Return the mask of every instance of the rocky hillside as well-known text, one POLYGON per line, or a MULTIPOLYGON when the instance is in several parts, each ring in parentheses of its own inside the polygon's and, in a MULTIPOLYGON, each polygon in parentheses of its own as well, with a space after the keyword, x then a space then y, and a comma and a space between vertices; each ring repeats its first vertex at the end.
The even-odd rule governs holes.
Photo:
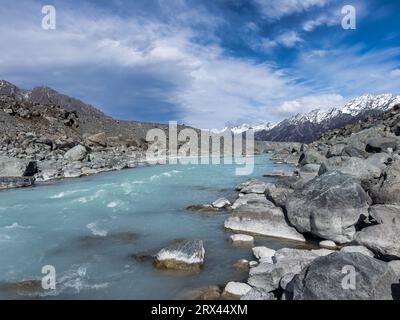
POLYGON ((10 83, 4 80, 0 80, 0 95, 6 95, 14 97, 17 101, 31 103, 31 104, 54 105, 62 106, 65 110, 74 111, 81 115, 93 117, 105 117, 104 113, 91 105, 85 103, 78 99, 67 96, 56 91, 48 87, 36 87, 30 90, 21 89, 10 83))
POLYGON ((287 141, 309 143, 319 138, 323 133, 332 129, 343 127, 349 124, 353 124, 370 116, 377 116, 388 110, 400 102, 400 96, 396 96, 389 94, 375 96, 371 95, 365 95, 351 101, 341 108, 333 108, 327 111, 322 111, 318 109, 306 114, 298 114, 282 121, 271 128, 266 130, 259 130, 255 132, 255 138, 259 140, 270 141, 287 141))
MULTIPOLYGON (((99 110, 76 99, 68 97, 48 88, 36 88, 32 90, 23 90, 5 81, 0 81, 0 188, 16 187, 30 185, 35 181, 44 181, 67 177, 76 177, 92 174, 103 171, 113 170, 137 166, 144 158, 144 152, 149 146, 145 139, 148 130, 158 128, 168 133, 168 126, 161 124, 117 120, 106 116, 99 110)), ((179 126, 178 131, 186 127, 179 126)))

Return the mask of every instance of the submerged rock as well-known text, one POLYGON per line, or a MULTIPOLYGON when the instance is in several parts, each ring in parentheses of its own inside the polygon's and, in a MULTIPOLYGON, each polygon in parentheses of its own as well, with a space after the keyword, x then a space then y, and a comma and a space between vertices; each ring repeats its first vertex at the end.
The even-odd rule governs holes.
POLYGON ((194 204, 196 205, 191 205, 186 208, 186 210, 193 211, 201 212, 206 213, 213 213, 218 211, 218 208, 213 207, 212 205, 206 204, 194 204))
POLYGON ((43 293, 44 291, 42 287, 42 281, 39 279, 30 279, 26 280, 23 280, 15 282, 0 282, 0 291, 6 291, 12 293, 10 294, 23 295, 29 295, 29 296, 43 293))
POLYGON ((233 266, 234 269, 241 272, 246 271, 248 271, 250 266, 249 265, 249 261, 245 259, 241 259, 236 262, 235 263, 233 266))
POLYGON ((392 285, 398 282, 398 278, 385 262, 372 258, 360 253, 351 253, 337 252, 324 257, 317 258, 298 275, 293 280, 291 288, 294 300, 392 300, 392 285), (348 284, 344 278, 353 267, 355 271, 355 277, 354 287, 347 287, 348 284))
POLYGON ((208 286, 191 290, 190 290, 184 294, 185 297, 191 300, 219 300, 221 296, 222 292, 221 288, 219 286, 213 285, 209 285, 211 286, 208 286))
POLYGON ((167 269, 187 271, 195 271, 200 269, 204 262, 204 258, 205 252, 203 245, 203 241, 201 240, 179 239, 169 246, 160 250, 155 257, 154 266, 160 269, 167 269))

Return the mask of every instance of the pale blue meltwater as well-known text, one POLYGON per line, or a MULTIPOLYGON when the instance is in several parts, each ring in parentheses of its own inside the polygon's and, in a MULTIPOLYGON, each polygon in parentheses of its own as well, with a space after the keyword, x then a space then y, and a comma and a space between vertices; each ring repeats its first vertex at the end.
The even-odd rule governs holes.
MULTIPOLYGON (((122 299, 167 299, 184 298, 186 290, 215 284, 222 285, 231 280, 244 281, 247 274, 236 271, 232 266, 240 258, 251 259, 251 249, 234 247, 227 240, 230 234, 224 230, 223 223, 229 213, 225 212, 209 215, 184 210, 190 204, 209 203, 223 196, 231 200, 235 199, 234 185, 250 177, 262 178, 264 173, 288 169, 285 165, 272 163, 267 155, 257 156, 254 172, 251 176, 235 176, 235 165, 169 165, 145 167, 101 174, 95 176, 69 180, 23 189, 4 191, 0 192, 0 298, 27 298, 16 293, 12 286, 3 285, 42 278, 41 270, 44 265, 53 265, 56 270, 57 287, 38 297, 42 299, 97 299, 101 298, 122 299), (151 260, 139 261, 131 255, 145 252, 150 254, 178 238, 204 239, 206 255, 204 268, 197 274, 180 274, 154 270, 151 260)), ((273 249, 289 245, 276 239, 256 238, 256 245, 267 245, 273 249)))

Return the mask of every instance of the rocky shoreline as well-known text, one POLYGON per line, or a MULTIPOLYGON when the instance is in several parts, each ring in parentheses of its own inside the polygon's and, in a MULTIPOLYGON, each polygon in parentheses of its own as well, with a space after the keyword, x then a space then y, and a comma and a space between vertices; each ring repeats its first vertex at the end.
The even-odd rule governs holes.
MULTIPOLYGON (((320 249, 302 249, 284 248, 276 251, 266 247, 253 247, 254 261, 240 260, 240 266, 249 269, 247 282, 230 282, 216 295, 216 288, 212 289, 212 299, 275 300, 396 300, 400 298, 400 145, 400 105, 395 107, 376 119, 370 118, 357 124, 328 132, 317 141, 309 145, 303 145, 298 149, 283 149, 273 155, 274 161, 292 163, 295 158, 298 163, 292 176, 286 175, 273 184, 254 179, 246 181, 237 186, 238 198, 232 205, 222 199, 208 206, 216 211, 221 210, 216 204, 224 203, 223 210, 230 210, 230 215, 225 222, 225 228, 236 233, 231 238, 232 244, 246 242, 251 248, 257 241, 257 235, 269 236, 303 242, 310 240, 319 242, 320 249)), ((207 288, 198 292, 196 298, 207 297, 207 288)))

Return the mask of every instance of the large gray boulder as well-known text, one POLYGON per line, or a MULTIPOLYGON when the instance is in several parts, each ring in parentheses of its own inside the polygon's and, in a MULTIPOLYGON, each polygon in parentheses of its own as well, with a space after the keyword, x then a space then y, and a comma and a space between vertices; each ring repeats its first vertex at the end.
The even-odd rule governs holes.
POLYGON ((332 253, 332 251, 324 249, 316 250, 308 250, 284 248, 276 251, 275 255, 272 258, 273 264, 267 261, 263 261, 257 266, 250 269, 248 282, 251 286, 262 289, 268 292, 278 289, 282 278, 288 275, 294 276, 294 275, 299 273, 316 258, 332 253))
POLYGON ((317 151, 312 149, 308 149, 310 150, 305 151, 300 155, 299 164, 302 166, 309 164, 319 164, 323 162, 326 158, 326 157, 317 151))
POLYGON ((106 132, 101 132, 90 136, 86 139, 89 144, 98 145, 104 147, 108 146, 107 145, 107 137, 105 133, 106 132))
POLYGON ((392 205, 377 205, 370 208, 370 219, 378 224, 367 227, 358 232, 355 238, 357 242, 367 247, 379 255, 391 258, 400 259, 400 207, 392 205))
POLYGON ((270 183, 267 183, 265 189, 265 195, 268 200, 272 201, 275 205, 280 207, 284 207, 286 202, 287 197, 293 192, 293 189, 288 188, 283 186, 278 186, 274 184, 270 183))
POLYGON ((369 142, 373 139, 389 136, 394 136, 388 132, 385 131, 385 127, 377 125, 372 127, 353 134, 347 138, 346 138, 344 142, 345 142, 350 146, 356 148, 360 150, 366 150, 366 147, 369 142))
POLYGON ((341 155, 343 150, 347 145, 348 144, 343 143, 339 143, 331 146, 328 151, 326 157, 329 158, 339 156, 341 155))
POLYGON ((386 170, 384 170, 377 184, 371 188, 370 193, 372 199, 375 204, 400 204, 400 161, 397 160, 392 163, 388 165, 386 170))
POLYGON ((345 246, 339 250, 341 251, 339 252, 352 253, 360 253, 366 255, 370 257, 374 257, 374 253, 366 247, 357 245, 352 245, 354 246, 345 246))
POLYGON ((375 138, 372 138, 367 141, 366 150, 367 152, 372 153, 377 153, 386 152, 389 150, 394 151, 398 148, 397 147, 399 141, 397 137, 379 137, 375 138))
POLYGON ((87 154, 87 148, 81 145, 77 145, 69 150, 64 154, 64 159, 70 161, 81 161, 85 158, 87 154))
POLYGON ((287 216, 290 222, 299 232, 304 233, 306 232, 318 237, 334 241, 338 243, 346 243, 352 241, 356 231, 355 226, 361 217, 367 217, 369 204, 371 201, 369 197, 358 183, 350 176, 337 171, 333 171, 322 175, 312 180, 304 186, 304 188, 293 193, 288 198, 286 204, 287 216))
POLYGON ((354 147, 348 146, 344 148, 343 149, 340 155, 341 156, 355 157, 363 159, 367 157, 368 155, 368 153, 362 150, 360 150, 354 147))
POLYGON ((394 205, 375 205, 370 207, 369 213, 372 220, 379 224, 386 223, 391 223, 394 221, 400 221, 400 206, 394 205))
POLYGON ((205 250, 204 249, 202 240, 178 239, 169 246, 160 250, 155 257, 154 266, 160 269, 167 269, 187 271, 195 271, 200 269, 204 261, 205 250))
POLYGON ((367 189, 378 180, 381 174, 381 169, 370 162, 364 159, 352 157, 331 157, 322 163, 319 171, 319 176, 327 172, 338 171, 351 176, 358 180, 365 189, 367 189))
POLYGON ((252 178, 240 184, 236 187, 236 190, 242 193, 247 194, 254 193, 259 194, 263 194, 265 191, 266 183, 253 178, 252 178))
POLYGON ((295 240, 304 242, 305 240, 303 236, 287 223, 285 216, 281 208, 275 206, 271 201, 267 200, 264 194, 252 194, 242 196, 233 204, 232 208, 234 208, 233 212, 225 222, 224 224, 225 228, 233 231, 257 234, 274 237, 295 240))
POLYGON ((0 177, 24 177, 33 176, 37 171, 37 166, 35 161, 27 161, 20 159, 16 158, 4 157, 0 157, 0 177))
POLYGON ((389 266, 385 262, 372 258, 360 253, 351 253, 337 252, 326 256, 317 258, 298 275, 293 280, 288 289, 291 291, 293 300, 392 300, 392 285, 398 283, 397 276, 389 266), (351 277, 352 268, 355 272, 355 287, 344 277, 351 277))
POLYGON ((389 154, 385 153, 376 153, 374 154, 370 154, 368 158, 365 160, 369 163, 375 166, 380 168, 381 170, 385 170, 388 164, 390 164, 393 160, 393 159, 389 154))

